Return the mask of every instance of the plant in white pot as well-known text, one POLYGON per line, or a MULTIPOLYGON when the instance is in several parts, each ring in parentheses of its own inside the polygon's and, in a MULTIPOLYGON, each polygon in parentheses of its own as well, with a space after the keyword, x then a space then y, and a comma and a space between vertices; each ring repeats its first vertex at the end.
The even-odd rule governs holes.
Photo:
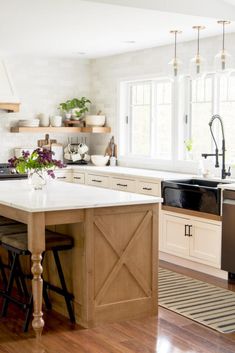
POLYGON ((82 120, 84 117, 84 115, 87 111, 88 113, 88 107, 87 105, 91 103, 91 101, 85 97, 81 97, 80 99, 76 98, 74 98, 63 103, 60 103, 59 107, 63 112, 64 110, 67 119, 78 120, 82 120))
POLYGON ((72 114, 73 105, 72 100, 67 100, 66 102, 60 103, 59 108, 64 114, 65 112, 65 116, 68 121, 71 118, 72 114))
POLYGON ((85 97, 83 97, 80 99, 74 98, 72 101, 73 106, 72 113, 72 120, 83 120, 84 116, 85 113, 88 112, 88 107, 87 105, 91 103, 91 101, 85 97))

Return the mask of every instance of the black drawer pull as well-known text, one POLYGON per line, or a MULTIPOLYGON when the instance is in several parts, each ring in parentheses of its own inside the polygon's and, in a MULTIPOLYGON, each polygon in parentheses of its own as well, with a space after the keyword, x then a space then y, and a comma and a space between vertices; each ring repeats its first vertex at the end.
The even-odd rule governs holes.
POLYGON ((58 175, 57 179, 66 179, 66 176, 61 176, 59 177, 58 175))
POLYGON ((119 183, 115 185, 118 185, 116 186, 126 187, 129 185, 125 184, 121 184, 119 183))
POLYGON ((189 227, 190 226, 186 224, 185 227, 185 232, 184 236, 189 236, 189 234, 187 230, 188 229, 189 230, 188 226, 189 227))
POLYGON ((185 232, 184 236, 192 237, 190 236, 192 236, 191 231, 192 225, 190 225, 186 224, 185 227, 185 232))
POLYGON ((151 191, 153 189, 148 187, 143 187, 142 189, 144 190, 151 191))
POLYGON ((189 231, 188 236, 191 237, 192 236, 191 231, 192 225, 188 225, 189 229, 189 231))
POLYGON ((92 183, 93 182, 101 183, 103 181, 101 180, 92 179, 92 183))
POLYGON ((82 178, 80 177, 74 177, 72 178, 80 180, 82 178))

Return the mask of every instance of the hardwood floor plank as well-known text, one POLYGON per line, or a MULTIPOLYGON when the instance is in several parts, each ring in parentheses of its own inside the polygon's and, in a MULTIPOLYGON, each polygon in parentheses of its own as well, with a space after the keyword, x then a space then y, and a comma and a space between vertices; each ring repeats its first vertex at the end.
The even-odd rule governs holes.
MULTIPOLYGON (((235 353, 235 333, 231 334, 222 334, 218 332, 207 328, 189 319, 163 308, 159 308, 159 316, 153 316, 145 318, 107 324, 101 326, 93 329, 83 329, 77 325, 70 325, 68 319, 53 311, 49 312, 45 311, 46 325, 42 341, 45 347, 47 353, 235 353)), ((32 353, 34 344, 34 334, 32 330, 26 334, 22 333, 23 316, 21 311, 14 306, 10 306, 9 314, 7 318, 0 318, 0 353, 32 353)), ((164 263, 163 265, 167 268, 216 285, 224 288, 228 288, 235 291, 235 285, 228 285, 226 281, 218 279, 196 272, 164 263)))

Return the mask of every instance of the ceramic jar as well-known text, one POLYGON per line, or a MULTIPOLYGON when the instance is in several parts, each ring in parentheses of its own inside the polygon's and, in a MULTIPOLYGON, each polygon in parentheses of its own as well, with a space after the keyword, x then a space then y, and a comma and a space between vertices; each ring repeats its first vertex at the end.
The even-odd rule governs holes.
POLYGON ((50 116, 50 123, 52 127, 61 127, 62 125, 62 117, 60 116, 50 116))

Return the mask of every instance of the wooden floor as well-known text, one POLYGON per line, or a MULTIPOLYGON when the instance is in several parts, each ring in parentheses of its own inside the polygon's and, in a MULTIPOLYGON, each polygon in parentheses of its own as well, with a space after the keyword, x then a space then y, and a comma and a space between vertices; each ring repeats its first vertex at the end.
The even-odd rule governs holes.
MULTIPOLYGON (((47 353, 235 353, 235 334, 221 334, 215 331, 209 329, 181 316, 162 308, 160 308, 158 317, 152 317, 136 320, 115 323, 107 325, 94 329, 82 329, 78 326, 72 327, 65 318, 55 313, 45 314, 47 324, 42 341, 47 353)), ((35 352, 34 347, 34 338, 32 330, 26 334, 21 333, 22 316, 19 310, 11 306, 11 314, 8 318, 0 319, 0 353, 30 353, 35 352)), ((227 282, 204 275, 165 263, 161 263, 161 266, 177 271, 225 288, 228 288, 227 282)), ((229 289, 235 290, 235 285, 229 285, 229 289)))

